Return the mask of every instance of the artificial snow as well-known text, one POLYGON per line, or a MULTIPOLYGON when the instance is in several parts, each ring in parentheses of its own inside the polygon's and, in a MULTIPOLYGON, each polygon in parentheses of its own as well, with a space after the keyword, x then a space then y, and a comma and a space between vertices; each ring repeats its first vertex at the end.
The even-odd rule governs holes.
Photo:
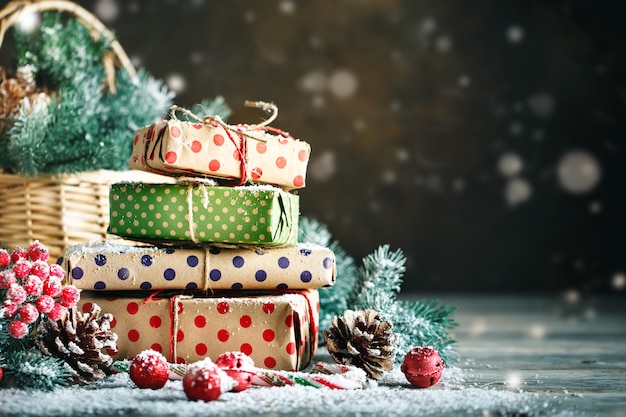
POLYGON ((206 403, 187 400, 180 381, 168 381, 164 388, 155 390, 137 388, 126 373, 113 375, 102 381, 82 387, 78 386, 60 388, 53 392, 23 391, 12 389, 0 390, 0 413, 4 416, 81 416, 108 415, 159 416, 245 416, 250 415, 293 416, 333 415, 340 416, 391 416, 475 415, 479 416, 508 415, 546 415, 574 416, 572 412, 556 410, 553 406, 553 397, 547 394, 531 393, 504 390, 492 387, 481 387, 465 382, 465 371, 458 368, 447 368, 439 384, 427 389, 411 388, 398 368, 388 374, 380 382, 370 382, 367 388, 352 390, 333 390, 299 386, 277 387, 253 387, 240 393, 230 392, 224 394, 216 401, 206 403))

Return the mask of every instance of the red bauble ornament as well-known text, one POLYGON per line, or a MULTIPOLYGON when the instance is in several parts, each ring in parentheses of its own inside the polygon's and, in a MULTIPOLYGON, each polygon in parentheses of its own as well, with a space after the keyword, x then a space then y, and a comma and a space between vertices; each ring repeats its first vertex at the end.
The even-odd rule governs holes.
POLYGON ((161 353, 151 349, 143 351, 134 357, 131 363, 129 372, 131 380, 140 388, 159 389, 163 387, 168 380, 169 368, 169 364, 166 359, 161 353))
POLYGON ((427 388, 435 384, 440 380, 445 364, 436 350, 430 347, 416 347, 407 354, 401 366, 401 370, 405 375, 408 381, 413 385, 420 388, 427 388))
POLYGON ((183 378, 183 389, 189 400, 199 400, 207 402, 217 400, 223 392, 229 391, 233 387, 234 383, 222 369, 212 362, 209 358, 205 359, 190 365, 183 378))
POLYGON ((2 380, 3 372, 2 368, 0 366, 0 382, 2 380))
POLYGON ((237 383, 231 390, 238 392, 245 390, 250 387, 252 383, 252 379, 256 372, 253 360, 249 356, 242 352, 236 351, 238 352, 227 352, 220 355, 214 363, 225 372, 230 377, 237 383))

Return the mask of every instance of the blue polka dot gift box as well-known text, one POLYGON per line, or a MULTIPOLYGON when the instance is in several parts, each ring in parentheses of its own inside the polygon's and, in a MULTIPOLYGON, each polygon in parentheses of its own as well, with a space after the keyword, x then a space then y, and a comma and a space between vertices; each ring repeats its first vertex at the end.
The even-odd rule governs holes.
POLYGON ((299 196, 275 187, 265 185, 228 187, 224 186, 210 186, 200 182, 180 182, 173 184, 133 183, 112 183, 109 194, 110 214, 108 232, 115 235, 140 240, 199 243, 204 242, 272 246, 293 245, 297 244, 299 209, 299 196))
POLYGON ((118 335, 117 352, 109 352, 116 359, 131 358, 146 349, 153 349, 163 353, 171 363, 191 363, 209 357, 215 360, 220 354, 231 351, 242 351, 250 356, 257 367, 279 370, 301 370, 309 364, 317 348, 319 305, 319 298, 317 289, 276 293, 259 293, 252 295, 239 292, 205 297, 161 293, 149 296, 144 292, 119 291, 110 293, 83 291, 79 303, 79 311, 89 312, 93 303, 99 304, 103 313, 111 313, 114 317, 110 328, 118 335))
POLYGON ((64 265, 68 275, 68 281, 79 289, 97 291, 118 290, 277 290, 310 289, 332 286, 335 282, 335 255, 329 248, 311 244, 271 248, 172 247, 157 246, 124 239, 102 239, 75 245, 67 249, 64 256, 64 265))

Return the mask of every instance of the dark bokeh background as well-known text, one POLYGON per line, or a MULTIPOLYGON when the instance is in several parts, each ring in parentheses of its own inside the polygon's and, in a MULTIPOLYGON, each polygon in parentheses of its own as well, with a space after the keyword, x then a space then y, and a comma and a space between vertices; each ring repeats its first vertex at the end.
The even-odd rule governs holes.
POLYGON ((417 0, 301 0, 186 0, 96 0, 79 2, 113 29, 134 63, 167 82, 177 93, 176 104, 187 106, 221 94, 235 112, 229 122, 258 122, 263 115, 242 106, 244 99, 272 101, 281 109, 275 125, 312 145, 307 187, 301 191, 301 214, 323 221, 348 253, 359 260, 385 242, 402 249, 408 258, 405 291, 625 291, 625 233, 624 158, 626 79, 624 47, 626 38, 619 1, 565 0, 417 0))

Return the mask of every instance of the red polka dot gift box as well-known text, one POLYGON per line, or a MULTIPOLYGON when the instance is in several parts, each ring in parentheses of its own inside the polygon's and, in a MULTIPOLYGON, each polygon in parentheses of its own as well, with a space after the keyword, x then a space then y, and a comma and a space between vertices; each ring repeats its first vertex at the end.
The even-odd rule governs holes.
POLYGON ((101 291, 108 290, 275 290, 319 288, 331 286, 335 283, 335 255, 329 248, 311 244, 271 248, 249 247, 245 248, 189 247, 160 246, 123 239, 102 239, 72 246, 64 254, 64 264, 70 283, 83 290, 101 291))
POLYGON ((114 292, 104 296, 102 292, 82 291, 79 307, 82 311, 89 311, 93 302, 97 303, 104 313, 111 313, 114 318, 110 328, 118 335, 116 359, 131 358, 146 349, 153 349, 162 353, 173 363, 192 363, 207 357, 215 361, 220 354, 231 351, 242 351, 253 359, 256 366, 279 370, 301 370, 309 364, 317 348, 319 301, 317 290, 303 290, 285 293, 258 295, 247 295, 241 292, 211 297, 194 297, 180 294, 169 297, 157 294, 151 297, 145 292, 114 292))
POLYGON ((310 145, 283 132, 265 127, 263 131, 246 125, 232 126, 216 123, 214 119, 203 123, 193 123, 173 119, 165 121, 160 121, 136 131, 129 166, 134 169, 174 176, 204 176, 217 179, 234 181, 241 185, 247 183, 276 185, 287 190, 297 189, 305 187, 306 172, 310 153, 310 145))
POLYGON ((286 192, 279 188, 266 185, 229 187, 205 185, 201 182, 179 182, 175 184, 132 183, 115 183, 110 186, 110 220, 108 232, 119 236, 141 240, 200 243, 205 242, 272 246, 293 245, 297 244, 299 209, 299 196, 286 192))

